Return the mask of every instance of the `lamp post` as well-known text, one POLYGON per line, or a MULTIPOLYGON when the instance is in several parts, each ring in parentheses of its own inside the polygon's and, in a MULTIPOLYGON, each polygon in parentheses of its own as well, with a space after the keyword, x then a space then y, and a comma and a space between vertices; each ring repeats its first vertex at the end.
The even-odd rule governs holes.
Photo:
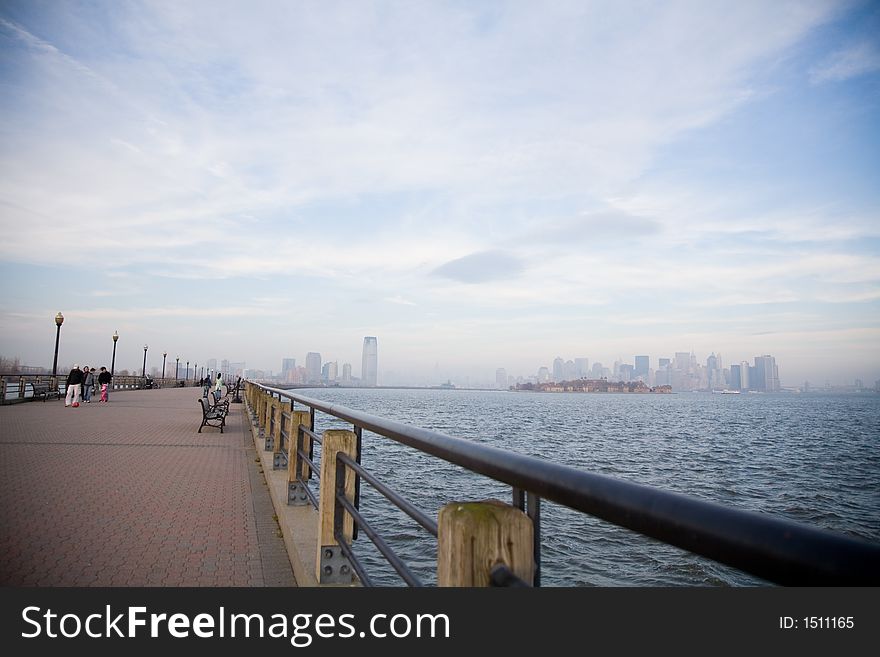
POLYGON ((176 380, 177 381, 179 377, 179 361, 180 359, 179 354, 176 358, 175 381, 176 380))
POLYGON ((145 377, 145 371, 146 361, 147 355, 148 345, 144 345, 144 354, 143 371, 142 375, 144 379, 145 377))
POLYGON ((64 320, 63 314, 59 311, 55 317, 55 322, 57 327, 56 334, 56 338, 54 355, 53 366, 53 377, 57 377, 57 363, 61 326, 64 320))
POLYGON ((161 378, 164 382, 165 376, 165 365, 166 361, 167 351, 163 351, 163 364, 162 369, 161 378))
POLYGON ((112 337, 113 343, 113 349, 111 363, 111 378, 115 372, 115 362, 116 344, 118 340, 119 336, 118 337, 118 332, 115 331, 112 337))
POLYGON ((189 361, 186 361, 186 366, 185 381, 188 381, 188 373, 189 361))
POLYGON ((195 379, 197 371, 198 371, 198 364, 196 363, 194 363, 194 367, 193 378, 195 379))

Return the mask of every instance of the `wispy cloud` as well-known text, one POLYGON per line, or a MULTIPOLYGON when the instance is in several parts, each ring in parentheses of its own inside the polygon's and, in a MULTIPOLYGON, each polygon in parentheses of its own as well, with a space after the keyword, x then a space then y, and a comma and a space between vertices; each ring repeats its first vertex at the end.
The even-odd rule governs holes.
POLYGON ((848 46, 831 54, 822 62, 810 71, 810 81, 815 84, 844 81, 859 76, 880 71, 880 45, 876 40, 870 41, 866 40, 848 46))
POLYGON ((525 271, 525 264, 518 258, 508 253, 500 251, 487 251, 472 254, 450 261, 433 270, 433 275, 450 279, 465 283, 481 283, 515 277, 525 271))

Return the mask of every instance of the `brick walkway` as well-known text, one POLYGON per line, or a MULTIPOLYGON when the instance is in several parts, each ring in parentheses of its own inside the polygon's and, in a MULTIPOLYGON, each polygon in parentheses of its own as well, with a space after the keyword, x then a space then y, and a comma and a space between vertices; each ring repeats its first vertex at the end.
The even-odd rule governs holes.
POLYGON ((201 388, 170 389, 114 392, 108 404, 93 403, 66 409, 62 401, 30 402, 0 407, 0 586, 295 586, 288 555, 273 516, 274 511, 241 404, 232 404, 224 433, 206 426, 199 435, 201 388))

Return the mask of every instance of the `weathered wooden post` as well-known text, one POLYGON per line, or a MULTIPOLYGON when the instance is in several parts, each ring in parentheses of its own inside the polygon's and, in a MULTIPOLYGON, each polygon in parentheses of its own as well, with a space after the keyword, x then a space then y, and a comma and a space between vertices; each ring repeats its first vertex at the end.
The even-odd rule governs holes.
MULTIPOLYGON (((263 412, 261 419, 261 426, 263 429, 263 435, 266 440, 270 440, 269 436, 270 432, 270 425, 273 409, 274 397, 269 392, 264 392, 263 399, 264 399, 263 412)), ((264 446, 266 450, 271 448, 264 446)))
POLYGON ((264 447, 266 451, 274 451, 277 443, 275 438, 279 424, 278 417, 279 400, 272 396, 267 401, 265 420, 264 447))
POLYGON ((284 438, 282 433, 285 417, 288 419, 287 431, 288 439, 288 449, 291 442, 292 435, 289 422, 291 405, 289 401, 285 402, 279 399, 277 403, 274 434, 273 439, 274 444, 273 457, 273 470, 282 468, 282 454, 284 446, 284 438))
MULTIPOLYGON (((353 569, 347 558, 342 552, 335 535, 337 507, 335 500, 337 489, 337 453, 342 452, 354 459, 356 458, 356 435, 352 430, 328 429, 323 432, 322 439, 320 489, 319 507, 318 550, 316 562, 316 577, 319 583, 351 583, 353 579, 353 569)), ((346 498, 354 504, 355 473, 346 467, 344 481, 340 485, 346 498)), ((350 543, 353 531, 353 519, 345 513, 341 523, 343 537, 350 543)))
POLYGON ((291 420, 289 431, 290 437, 288 468, 288 505, 302 505, 309 504, 309 499, 300 480, 305 480, 309 478, 310 470, 309 466, 300 460, 298 449, 308 453, 311 443, 311 437, 300 432, 299 425, 309 426, 310 416, 309 411, 295 410, 290 412, 291 420))
POLYGON ((520 510, 496 500, 488 500, 483 502, 454 502, 446 505, 440 510, 438 520, 438 585, 452 587, 486 587, 491 585, 491 571, 497 564, 502 564, 517 577, 529 585, 533 583, 534 571, 533 540, 533 525, 528 516, 520 510))

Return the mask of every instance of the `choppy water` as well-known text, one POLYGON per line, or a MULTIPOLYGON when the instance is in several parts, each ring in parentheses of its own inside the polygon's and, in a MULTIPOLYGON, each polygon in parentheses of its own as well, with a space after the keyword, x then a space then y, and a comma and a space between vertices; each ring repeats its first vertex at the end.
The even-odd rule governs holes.
MULTIPOLYGON (((329 389, 296 390, 296 392, 390 419, 573 466, 738 507, 771 514, 880 542, 880 395, 718 395, 689 393, 670 395, 618 395, 439 390, 329 389)), ((757 585, 763 581, 546 501, 542 505, 542 577, 544 586, 668 586, 757 585)), ((365 431, 362 462, 375 475, 433 517, 442 505, 452 501, 495 498, 510 502, 510 488, 365 431)), ((362 488, 361 511, 426 584, 435 584, 436 540, 365 484, 362 488)), ((378 584, 396 586, 402 582, 363 534, 354 546, 378 584)), ((317 430, 340 425, 319 413, 317 430)))

